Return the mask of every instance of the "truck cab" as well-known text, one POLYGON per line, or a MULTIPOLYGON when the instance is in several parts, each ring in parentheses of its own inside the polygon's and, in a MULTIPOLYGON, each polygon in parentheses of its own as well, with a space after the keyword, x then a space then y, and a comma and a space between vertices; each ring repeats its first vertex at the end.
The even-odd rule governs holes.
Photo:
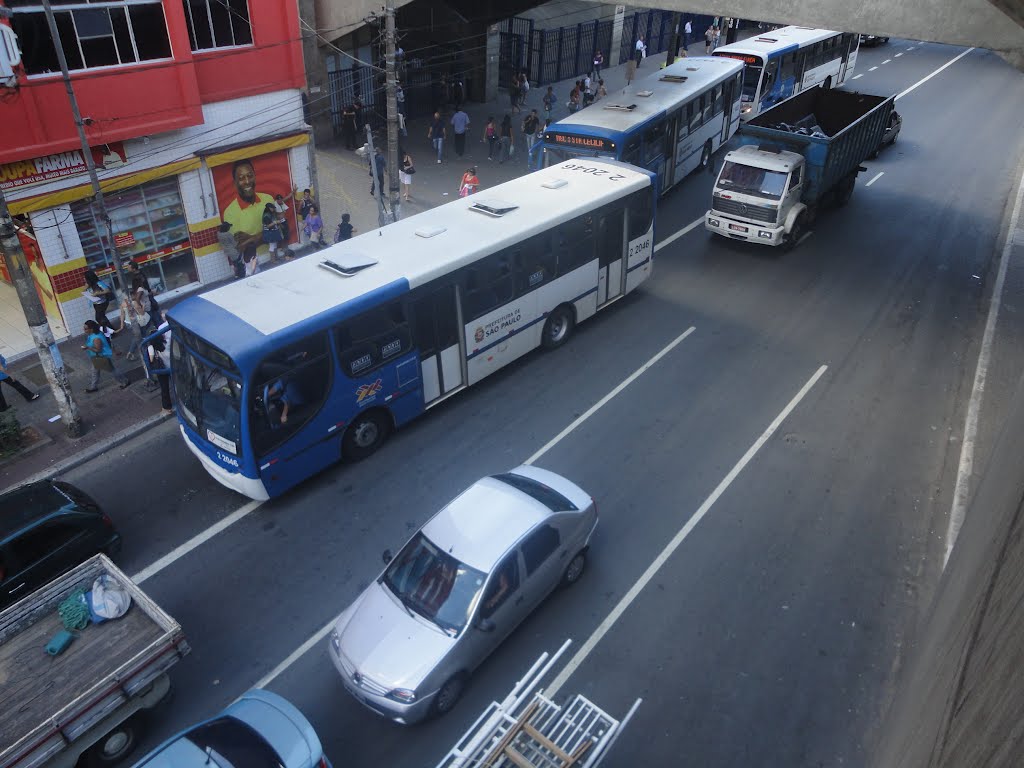
POLYGON ((805 160, 801 154, 775 148, 746 145, 727 154, 714 186, 711 209, 706 213, 705 226, 709 231, 731 238, 778 246, 785 241, 795 219, 806 208, 801 201, 805 171, 805 160))

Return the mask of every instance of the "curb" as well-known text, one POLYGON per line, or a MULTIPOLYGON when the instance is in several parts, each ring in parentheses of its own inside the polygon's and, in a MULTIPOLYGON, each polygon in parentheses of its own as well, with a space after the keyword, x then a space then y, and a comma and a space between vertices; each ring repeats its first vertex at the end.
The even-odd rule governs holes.
POLYGON ((9 487, 5 491, 24 485, 58 476, 77 468, 97 458, 103 454, 121 445, 168 420, 176 418, 175 416, 157 414, 143 421, 124 429, 102 442, 94 445, 60 462, 45 470, 36 473, 20 481, 9 487))

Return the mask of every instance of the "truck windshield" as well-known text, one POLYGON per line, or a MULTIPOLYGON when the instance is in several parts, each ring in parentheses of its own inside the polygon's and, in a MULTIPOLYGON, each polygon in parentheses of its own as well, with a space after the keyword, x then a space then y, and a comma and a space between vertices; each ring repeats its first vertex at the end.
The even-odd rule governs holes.
POLYGON ((728 161, 723 166, 718 182, 720 188, 764 198, 775 200, 779 200, 785 190, 788 173, 770 170, 728 161))
POLYGON ((181 415, 201 436, 223 449, 235 455, 239 454, 241 426, 240 422, 241 384, 227 375, 222 370, 207 363, 192 353, 175 338, 172 343, 172 373, 175 385, 174 390, 181 415))

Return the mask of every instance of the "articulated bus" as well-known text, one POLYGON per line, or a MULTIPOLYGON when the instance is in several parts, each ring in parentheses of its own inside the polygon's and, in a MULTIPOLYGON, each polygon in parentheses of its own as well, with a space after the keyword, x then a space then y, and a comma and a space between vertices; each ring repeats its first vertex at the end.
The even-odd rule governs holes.
POLYGON ((660 195, 664 193, 697 168, 706 168, 714 152, 731 138, 740 124, 739 119, 742 63, 708 56, 683 59, 552 124, 533 151, 544 153, 544 163, 550 165, 576 157, 607 157, 645 168, 657 174, 660 195))
POLYGON ((189 299, 170 310, 172 372, 179 423, 185 442, 209 473, 222 484, 256 500, 273 498, 341 458, 357 461, 375 452, 391 431, 537 347, 558 348, 571 336, 575 326, 637 287, 651 275, 656 197, 653 174, 615 161, 579 159, 542 170, 348 240, 309 256, 189 299))
POLYGON ((827 88, 841 85, 852 76, 858 53, 859 35, 798 26, 787 26, 762 35, 717 48, 713 55, 741 61, 745 66, 743 79, 741 119, 745 122, 777 103, 807 88, 822 84, 827 88))

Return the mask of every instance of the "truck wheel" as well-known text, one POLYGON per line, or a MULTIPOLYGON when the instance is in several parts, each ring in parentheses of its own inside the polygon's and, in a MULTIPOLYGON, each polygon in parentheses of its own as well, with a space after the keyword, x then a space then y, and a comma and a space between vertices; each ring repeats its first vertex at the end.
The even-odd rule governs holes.
POLYGON ((119 762, 129 755, 137 745, 141 732, 141 719, 138 714, 127 719, 100 739, 92 748, 89 753, 89 764, 95 768, 105 768, 119 762))
POLYGON ((806 228, 806 222, 807 218, 805 213, 801 212, 797 217, 790 231, 786 236, 783 246, 787 252, 793 249, 803 236, 806 228))
POLYGON ((699 171, 706 171, 709 169, 712 156, 712 144, 711 140, 708 140, 703 147, 698 168, 696 169, 699 171))
POLYGON ((376 410, 371 410, 360 414, 346 430, 342 443, 342 453, 345 459, 352 461, 359 461, 371 455, 383 444, 389 434, 391 425, 385 414, 376 410))
POLYGON ((835 202, 837 207, 841 207, 847 204, 851 198, 855 187, 856 180, 856 176, 852 176, 842 182, 836 191, 835 202))

